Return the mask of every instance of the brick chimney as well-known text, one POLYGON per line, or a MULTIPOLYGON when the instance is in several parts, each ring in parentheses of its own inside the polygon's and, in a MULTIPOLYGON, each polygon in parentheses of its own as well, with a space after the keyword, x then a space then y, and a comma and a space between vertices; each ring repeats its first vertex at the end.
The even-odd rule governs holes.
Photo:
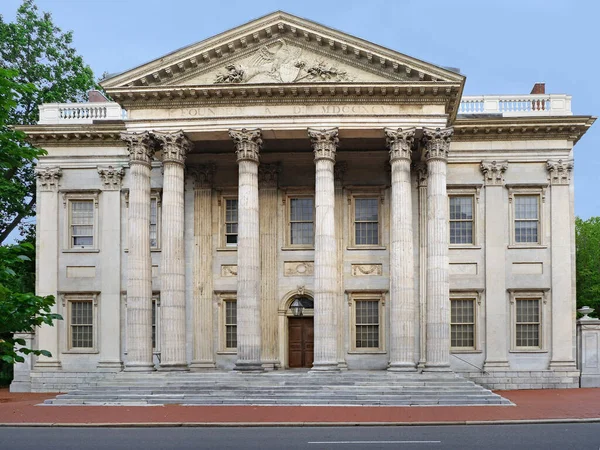
POLYGON ((535 83, 530 93, 531 94, 545 94, 545 82, 539 82, 535 83))
POLYGON ((88 93, 88 101, 92 103, 103 102, 108 102, 109 100, 105 97, 103 93, 97 90, 90 90, 88 93))

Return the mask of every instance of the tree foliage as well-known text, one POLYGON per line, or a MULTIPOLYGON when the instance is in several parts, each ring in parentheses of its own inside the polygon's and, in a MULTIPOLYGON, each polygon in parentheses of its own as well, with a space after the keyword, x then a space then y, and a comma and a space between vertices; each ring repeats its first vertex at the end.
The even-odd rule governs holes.
POLYGON ((47 350, 34 350, 27 348, 25 340, 15 337, 13 333, 33 333, 36 327, 44 324, 52 325, 54 320, 63 319, 60 315, 50 312, 55 300, 54 296, 37 296, 31 293, 21 293, 29 291, 31 280, 27 277, 27 273, 31 273, 31 269, 27 267, 33 263, 34 246, 30 243, 22 243, 22 244, 0 247, 0 361, 10 364, 25 361, 22 355, 33 354, 37 355, 52 356, 47 350))
POLYGON ((7 125, 34 125, 38 119, 38 106, 43 103, 82 101, 89 90, 97 87, 92 71, 72 46, 72 32, 64 32, 54 24, 50 13, 39 11, 33 0, 23 0, 12 23, 5 22, 0 14, 0 108, 0 135, 0 145, 7 141, 11 144, 9 154, 3 155, 0 161, 1 176, 6 183, 0 189, 0 244, 4 242, 13 230, 26 219, 34 215, 35 203, 35 183, 33 163, 39 155, 39 151, 26 144, 21 133, 7 131, 7 125))
POLYGON ((600 217, 593 217, 587 220, 576 218, 576 273, 577 307, 590 306, 596 310, 594 315, 598 315, 600 311, 600 217))

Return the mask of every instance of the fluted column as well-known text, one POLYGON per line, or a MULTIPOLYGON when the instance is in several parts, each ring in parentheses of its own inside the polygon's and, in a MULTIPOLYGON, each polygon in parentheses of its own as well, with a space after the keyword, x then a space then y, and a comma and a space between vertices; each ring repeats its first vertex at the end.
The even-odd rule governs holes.
POLYGON ((345 307, 344 296, 344 218, 343 210, 345 200, 344 193, 343 179, 349 165, 345 162, 338 162, 334 167, 335 197, 335 209, 336 213, 335 217, 336 231, 337 255, 337 273, 338 283, 336 305, 336 315, 338 319, 337 329, 338 341, 337 345, 338 367, 342 370, 347 370, 348 368, 346 360, 344 316, 345 307))
POLYGON ((170 133, 152 133, 162 153, 164 175, 163 176, 161 260, 161 354, 160 370, 187 370, 186 351, 186 323, 184 237, 184 163, 186 155, 192 144, 182 131, 170 133))
POLYGON ((415 309, 413 238, 411 176, 410 172, 412 148, 414 140, 415 128, 406 130, 398 129, 385 129, 387 144, 390 153, 391 173, 391 233, 390 266, 390 356, 388 371, 415 371, 415 309))
POLYGON ((152 289, 150 241, 149 235, 150 221, 150 185, 151 163, 155 149, 155 142, 148 131, 139 133, 122 133, 121 138, 127 142, 130 158, 129 225, 127 270, 128 274, 127 287, 127 359, 125 371, 154 371, 151 334, 152 330, 152 289))
MULTIPOLYGON (((38 208, 37 206, 36 240, 37 266, 39 270, 36 282, 36 294, 42 296, 52 295, 57 299, 58 281, 58 254, 59 232, 58 223, 59 213, 58 209, 59 205, 58 193, 59 183, 62 176, 62 170, 58 167, 44 167, 36 169, 38 208)), ((47 350, 51 353, 51 357, 40 355, 35 361, 35 370, 57 370, 61 368, 58 340, 58 326, 41 325, 36 331, 37 348, 47 350)), ((51 308, 50 313, 58 313, 58 300, 51 308)))
POLYGON ((207 164, 191 168, 190 171, 195 179, 194 200, 194 228, 193 311, 193 358, 189 369, 210 369, 215 367, 213 340, 213 278, 212 263, 213 259, 212 238, 212 222, 213 218, 212 203, 212 190, 214 174, 216 169, 215 164, 207 164))
POLYGON ((418 201, 419 205, 418 209, 419 219, 419 312, 418 316, 419 324, 419 360, 417 366, 418 370, 424 368, 426 363, 427 321, 427 221, 427 165, 424 163, 418 163, 415 168, 417 177, 418 193, 418 201))
POLYGON ((261 288, 259 211, 258 188, 258 174, 259 154, 262 141, 260 129, 247 129, 235 130, 231 129, 229 133, 235 144, 239 169, 238 214, 238 244, 237 248, 238 260, 237 293, 237 358, 235 370, 256 371, 262 370, 261 361, 261 288))
POLYGON ((338 282, 337 246, 335 232, 335 206, 334 168, 337 145, 339 141, 337 128, 323 130, 309 129, 308 133, 314 150, 316 170, 315 191, 315 213, 314 313, 314 357, 313 370, 324 371, 335 371, 339 370, 337 358, 337 329, 338 323, 336 303, 337 298, 338 282))
POLYGON ((272 164, 260 164, 259 169, 259 178, 260 232, 261 289, 261 326, 262 334, 261 338, 262 348, 261 355, 263 367, 268 370, 272 370, 281 363, 277 358, 278 326, 278 282, 277 259, 277 194, 278 178, 281 167, 277 162, 272 164))
POLYGON ((453 132, 452 128, 438 129, 423 129, 423 136, 428 173, 427 199, 428 203, 427 227, 427 359, 424 371, 449 371, 450 341, 450 305, 449 294, 448 233, 447 194, 446 190, 448 153, 453 132))

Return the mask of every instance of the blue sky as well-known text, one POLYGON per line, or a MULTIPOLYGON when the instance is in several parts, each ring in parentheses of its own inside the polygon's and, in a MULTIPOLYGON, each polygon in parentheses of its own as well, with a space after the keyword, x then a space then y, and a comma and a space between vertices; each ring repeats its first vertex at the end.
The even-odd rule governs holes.
MULTIPOLYGON (((580 115, 600 115, 600 60, 598 56, 600 1, 594 0, 451 0, 326 1, 300 0, 289 1, 255 0, 197 1, 191 0, 36 0, 40 8, 53 14, 54 22, 64 30, 73 30, 75 47, 96 74, 120 72, 154 59, 179 48, 204 39, 274 11, 283 10, 435 64, 460 68, 467 77, 465 95, 529 93, 535 82, 545 82, 547 93, 565 93, 573 96, 572 111, 580 115)), ((600 216, 600 161, 597 156, 600 151, 600 121, 581 139, 575 150, 576 214, 581 217, 600 216)), ((21 0, 0 0, 0 12, 6 20, 12 20, 21 0)))

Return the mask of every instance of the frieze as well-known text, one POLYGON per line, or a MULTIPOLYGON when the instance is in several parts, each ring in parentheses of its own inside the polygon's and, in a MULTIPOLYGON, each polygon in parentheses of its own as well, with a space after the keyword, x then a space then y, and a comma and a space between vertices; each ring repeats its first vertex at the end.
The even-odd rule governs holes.
POLYGON ((221 276, 224 277, 236 277, 238 273, 237 265, 221 265, 221 276))
POLYGON ((284 276, 288 277, 297 276, 310 276, 314 275, 314 261, 294 261, 292 262, 284 262, 284 276))
POLYGON ((351 264, 351 272, 352 276, 381 276, 383 272, 381 264, 351 264))

